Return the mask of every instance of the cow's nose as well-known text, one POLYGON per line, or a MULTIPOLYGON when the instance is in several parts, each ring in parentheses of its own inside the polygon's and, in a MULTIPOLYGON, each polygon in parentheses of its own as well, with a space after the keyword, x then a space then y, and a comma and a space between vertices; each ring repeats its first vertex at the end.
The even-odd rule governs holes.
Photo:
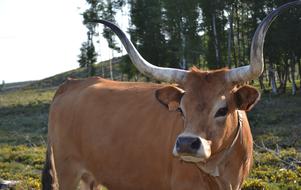
POLYGON ((201 144, 201 142, 200 138, 196 137, 178 137, 177 141, 176 142, 176 150, 178 154, 182 154, 195 155, 200 148, 201 144))

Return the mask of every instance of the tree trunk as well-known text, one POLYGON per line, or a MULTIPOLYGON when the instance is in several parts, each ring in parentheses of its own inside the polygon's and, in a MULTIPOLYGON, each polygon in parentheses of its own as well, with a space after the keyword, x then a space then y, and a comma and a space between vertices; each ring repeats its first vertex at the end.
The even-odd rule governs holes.
POLYGON ((185 57, 186 41, 186 37, 184 33, 184 30, 183 23, 181 20, 180 25, 180 29, 181 45, 181 55, 180 64, 179 64, 181 69, 185 69, 183 70, 187 69, 187 62, 185 57))
POLYGON ((219 44, 218 35, 217 37, 216 22, 216 13, 213 13, 212 16, 212 27, 214 38, 215 55, 216 59, 216 65, 218 65, 218 67, 221 67, 220 58, 219 44))
POLYGON ((275 96, 276 95, 278 94, 276 82, 275 77, 275 73, 272 62, 270 60, 269 63, 269 70, 268 68, 269 74, 269 79, 272 90, 272 92, 275 96))
POLYGON ((244 7, 242 7, 241 11, 242 11, 241 15, 242 23, 242 27, 243 29, 241 31, 241 43, 242 53, 241 64, 245 64, 246 60, 246 56, 245 41, 245 37, 244 33, 245 34, 243 26, 244 20, 244 7))
POLYGON ((284 94, 286 91, 287 82, 289 78, 289 65, 286 66, 285 75, 283 89, 284 94))
POLYGON ((285 59, 285 64, 283 70, 282 76, 280 82, 280 86, 278 91, 281 95, 281 93, 285 93, 286 92, 286 88, 289 72, 289 70, 288 59, 285 59))
POLYGON ((113 80, 114 80, 113 74, 113 70, 112 61, 114 57, 114 54, 112 49, 112 56, 109 63, 110 73, 110 79, 113 80))
POLYGON ((240 43, 240 19, 239 21, 240 17, 238 12, 238 8, 236 4, 235 9, 236 7, 236 17, 237 21, 236 23, 237 27, 236 36, 237 45, 236 43, 237 49, 237 65, 240 66, 241 66, 241 58, 240 54, 241 56, 240 43))
POLYGON ((299 76, 300 83, 299 86, 301 90, 301 58, 299 57, 297 58, 298 62, 297 60, 298 64, 299 76))
POLYGON ((91 74, 92 70, 90 62, 87 66, 87 70, 88 76, 89 77, 93 76, 91 74))
POLYGON ((231 68, 231 58, 232 56, 231 57, 232 52, 231 54, 232 45, 232 41, 233 25, 233 8, 231 4, 230 8, 228 20, 229 20, 228 38, 228 54, 227 67, 230 68, 231 68))
POLYGON ((296 57, 294 53, 292 54, 291 63, 291 71, 292 87, 292 95, 296 95, 297 85, 296 87, 295 77, 295 73, 296 57))
POLYGON ((266 91, 265 86, 263 82, 264 75, 263 74, 259 76, 259 80, 260 88, 261 90, 266 91))
POLYGON ((101 67, 102 77, 104 78, 105 77, 104 66, 103 64, 105 63, 101 63, 101 67))
MULTIPOLYGON (((235 68, 239 67, 238 66, 237 55, 235 43, 234 36, 233 32, 232 33, 232 37, 233 51, 233 59, 235 68)), ((232 30, 233 31, 233 27, 232 30)))
POLYGON ((285 78, 284 75, 285 72, 283 71, 279 68, 278 67, 278 71, 279 83, 278 92, 279 94, 283 93, 284 79, 285 78))

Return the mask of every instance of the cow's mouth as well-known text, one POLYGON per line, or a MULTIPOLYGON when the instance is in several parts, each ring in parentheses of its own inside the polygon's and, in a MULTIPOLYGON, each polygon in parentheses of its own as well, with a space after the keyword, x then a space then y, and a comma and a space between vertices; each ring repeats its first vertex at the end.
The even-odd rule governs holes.
POLYGON ((199 162, 205 162, 206 159, 205 158, 190 156, 186 155, 182 155, 181 157, 180 155, 180 159, 186 162, 198 163, 199 162))

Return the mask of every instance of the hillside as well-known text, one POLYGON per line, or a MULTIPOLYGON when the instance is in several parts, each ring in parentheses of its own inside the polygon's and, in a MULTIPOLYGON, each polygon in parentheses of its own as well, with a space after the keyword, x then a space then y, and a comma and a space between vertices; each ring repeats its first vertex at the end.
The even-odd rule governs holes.
MULTIPOLYGON (((9 84, 0 94, 0 179, 21 181, 16 188, 19 189, 40 189, 40 184, 39 179, 41 170, 43 166, 46 141, 48 109, 52 98, 57 86, 63 82, 67 77, 74 77, 85 78, 85 69, 77 69, 71 71, 56 75, 40 81, 33 81, 26 83, 9 84)), ((253 110, 249 113, 249 117, 255 142, 255 158, 253 170, 243 189, 247 190, 260 189, 301 189, 301 119, 300 115, 301 111, 301 94, 299 91, 296 96, 285 94, 277 96, 273 96, 269 94, 263 94, 261 100, 253 110)), ((101 75, 101 65, 97 65, 97 75, 101 75)), ((113 65, 117 72, 116 64, 122 59, 118 59, 113 65)), ((105 69, 108 69, 108 62, 103 63, 105 69)), ((121 75, 116 72, 115 77, 121 79, 121 75)))
MULTIPOLYGON (((4 86, 0 84, 0 91, 4 92, 11 91, 19 89, 30 89, 47 88, 51 88, 56 87, 63 83, 68 77, 75 78, 86 78, 87 76, 87 68, 79 68, 72 70, 61 73, 58 74, 38 81, 30 81, 11 83, 5 84, 4 86)), ((112 59, 112 63, 113 77, 114 80, 125 80, 127 79, 127 75, 121 72, 121 68, 125 66, 126 64, 126 56, 121 56, 123 57, 117 57, 112 59)), ((96 76, 100 76, 106 78, 110 78, 110 60, 108 60, 99 63, 95 65, 95 74, 96 76)))

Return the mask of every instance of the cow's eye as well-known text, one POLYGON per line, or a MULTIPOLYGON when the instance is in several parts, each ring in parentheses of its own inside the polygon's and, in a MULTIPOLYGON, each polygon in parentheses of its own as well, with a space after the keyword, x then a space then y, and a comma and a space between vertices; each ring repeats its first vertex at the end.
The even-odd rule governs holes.
POLYGON ((220 117, 225 116, 228 112, 228 107, 225 107, 221 108, 216 112, 215 117, 220 117))
POLYGON ((177 112, 178 112, 182 113, 180 114, 183 115, 183 112, 181 108, 177 108, 177 112))

